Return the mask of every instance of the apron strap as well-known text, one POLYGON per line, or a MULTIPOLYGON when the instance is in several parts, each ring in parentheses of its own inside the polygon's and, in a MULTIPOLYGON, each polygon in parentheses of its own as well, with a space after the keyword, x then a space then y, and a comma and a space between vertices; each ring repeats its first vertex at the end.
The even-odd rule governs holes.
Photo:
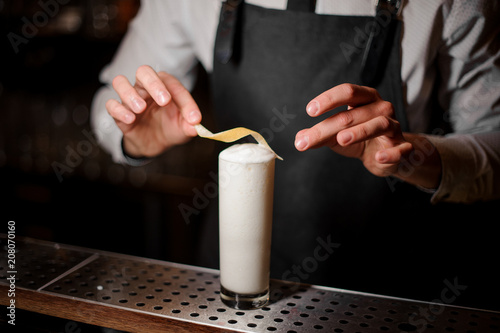
POLYGON ((315 10, 316 4, 316 0, 288 0, 287 5, 287 10, 296 11, 310 12, 314 12, 315 10))
POLYGON ((401 4, 401 0, 379 0, 376 9, 376 16, 372 22, 370 34, 365 50, 361 66, 361 80, 364 85, 374 86, 379 82, 384 71, 385 63, 384 61, 387 57, 387 53, 391 48, 390 42, 393 38, 397 16, 401 4))
POLYGON ((238 19, 241 6, 244 0, 227 0, 222 5, 217 32, 217 36, 214 53, 216 60, 223 64, 227 64, 233 55, 234 51, 234 45, 238 19))

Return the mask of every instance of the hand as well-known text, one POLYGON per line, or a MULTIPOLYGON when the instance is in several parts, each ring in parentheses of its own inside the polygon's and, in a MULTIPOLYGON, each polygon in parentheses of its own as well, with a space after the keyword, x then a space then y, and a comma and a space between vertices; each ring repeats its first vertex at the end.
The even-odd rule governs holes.
POLYGON ((123 134, 124 148, 128 155, 135 157, 153 157, 176 145, 184 143, 198 134, 193 126, 201 122, 202 117, 199 108, 189 92, 175 77, 164 72, 156 72, 149 66, 144 65, 138 68, 136 75, 136 83, 132 86, 126 77, 120 75, 113 79, 113 87, 120 97, 121 102, 111 99, 106 102, 106 109, 113 118, 123 134))
POLYGON ((413 145, 405 139, 398 122, 394 117, 393 105, 389 102, 383 100, 375 89, 351 84, 341 84, 321 94, 315 98, 307 105, 306 110, 310 116, 315 117, 323 114, 337 107, 347 105, 348 110, 337 113, 315 125, 311 128, 302 130, 297 133, 295 143, 296 148, 300 151, 326 146, 339 154, 360 159, 368 170, 375 175, 382 176, 397 175, 399 163, 413 151, 413 145))

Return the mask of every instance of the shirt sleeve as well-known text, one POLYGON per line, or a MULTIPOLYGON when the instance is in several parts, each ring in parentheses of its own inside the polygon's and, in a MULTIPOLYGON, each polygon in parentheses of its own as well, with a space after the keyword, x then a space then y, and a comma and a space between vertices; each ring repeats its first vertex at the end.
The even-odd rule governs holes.
POLYGON ((434 145, 439 152, 441 157, 443 170, 441 184, 430 200, 433 204, 442 201, 450 202, 471 203, 477 201, 495 200, 500 198, 500 178, 498 174, 500 167, 500 131, 490 132, 472 134, 457 134, 444 137, 436 136, 427 137, 434 145))
MULTIPOLYGON (((443 168, 441 184, 432 197, 432 202, 436 203, 441 201, 469 203, 481 200, 500 199, 499 177, 500 167, 500 28, 497 21, 500 16, 500 4, 496 1, 474 1, 460 0, 452 3, 445 19, 443 33, 443 42, 438 54, 438 65, 441 78, 438 93, 440 107, 446 111, 443 119, 451 125, 454 133, 444 136, 428 136, 429 140, 433 143, 440 154, 443 168)), ((434 133, 439 133, 440 129, 435 129, 434 133)))
POLYGON ((92 110, 91 125, 100 144, 112 157, 115 162, 127 162, 121 148, 122 133, 106 110, 105 105, 106 101, 112 98, 119 100, 118 96, 112 88, 111 83, 114 77, 118 75, 125 75, 133 85, 135 81, 135 74, 138 67, 147 64, 157 71, 165 71, 177 77, 188 90, 192 89, 196 77, 194 69, 198 61, 189 38, 183 26, 183 17, 188 15, 185 1, 171 0, 143 0, 137 16, 131 22, 128 29, 111 63, 104 68, 100 75, 100 80, 103 84, 102 88, 96 93, 92 103, 92 110))

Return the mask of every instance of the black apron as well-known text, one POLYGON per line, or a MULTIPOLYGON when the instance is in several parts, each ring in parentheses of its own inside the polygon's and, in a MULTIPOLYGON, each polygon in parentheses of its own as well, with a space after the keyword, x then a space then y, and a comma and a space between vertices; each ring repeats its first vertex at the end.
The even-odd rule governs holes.
MULTIPOLYGON (((270 145, 285 160, 276 162, 271 274, 274 278, 405 297, 431 300, 439 297, 444 280, 462 276, 455 260, 444 260, 463 240, 454 238, 451 244, 443 240, 449 236, 450 225, 457 223, 446 218, 450 210, 448 206, 430 206, 430 195, 395 179, 377 177, 368 172, 359 160, 342 157, 325 147, 300 153, 294 148, 294 137, 299 130, 310 127, 326 117, 312 118, 305 113, 305 106, 315 96, 341 83, 367 84, 362 79, 363 59, 373 22, 378 22, 380 28, 391 27, 379 33, 385 46, 381 63, 377 66, 383 70, 370 83, 384 99, 393 103, 398 120, 407 131, 400 72, 400 50, 401 22, 394 19, 390 25, 383 23, 387 17, 343 16, 315 14, 311 1, 302 1, 306 8, 292 7, 301 1, 289 1, 288 10, 274 10, 230 0, 223 8, 217 34, 212 79, 217 131, 242 126, 261 132, 270 145)), ((207 257, 216 258, 217 246, 213 242, 202 249, 207 257)), ((211 239, 216 239, 217 219, 214 215, 208 225, 212 232, 211 239)), ((216 266, 215 262, 202 262, 209 266, 216 266)))

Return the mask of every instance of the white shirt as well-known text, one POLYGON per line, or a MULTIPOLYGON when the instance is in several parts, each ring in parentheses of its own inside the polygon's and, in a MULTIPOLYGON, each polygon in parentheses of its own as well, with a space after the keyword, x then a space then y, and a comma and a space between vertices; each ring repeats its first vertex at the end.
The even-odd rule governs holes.
MULTIPOLYGON (((419 133, 425 130, 433 94, 438 91, 438 101, 454 131, 452 135, 442 136, 442 129, 436 128, 428 138, 440 152, 443 169, 441 184, 432 197, 433 202, 443 201, 462 202, 500 198, 500 100, 500 26, 497 21, 500 16, 500 2, 496 0, 405 0, 400 15, 403 25, 401 45, 401 72, 406 110, 411 132, 419 133)), ((195 66, 199 61, 209 73, 212 69, 214 40, 220 12, 221 0, 142 0, 140 12, 132 22, 112 62, 101 72, 101 81, 107 85, 96 94, 92 109, 92 123, 95 133, 103 147, 112 155, 115 161, 125 162, 121 147, 122 134, 104 107, 106 100, 118 97, 111 87, 112 78, 120 74, 125 75, 132 84, 135 80, 135 72, 139 66, 146 64, 158 71, 163 70, 176 76, 190 90, 195 82, 195 66)), ((375 0, 317 0, 316 13, 322 14, 375 16, 375 0)), ((286 9, 286 0, 246 0, 251 4, 278 9, 286 9)))

